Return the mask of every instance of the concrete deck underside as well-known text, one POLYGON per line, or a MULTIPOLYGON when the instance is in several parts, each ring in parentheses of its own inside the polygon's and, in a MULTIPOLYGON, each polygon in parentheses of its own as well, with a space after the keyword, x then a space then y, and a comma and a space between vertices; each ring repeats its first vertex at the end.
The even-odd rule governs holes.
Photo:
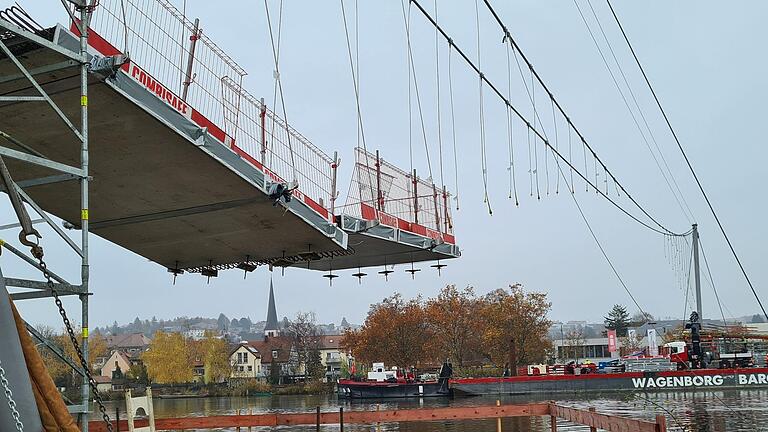
POLYGON ((354 254, 319 260, 296 265, 307 267, 311 269, 326 271, 340 269, 372 267, 407 263, 416 262, 442 260, 456 258, 456 256, 427 249, 420 248, 371 235, 363 233, 349 233, 348 246, 354 250, 354 254))

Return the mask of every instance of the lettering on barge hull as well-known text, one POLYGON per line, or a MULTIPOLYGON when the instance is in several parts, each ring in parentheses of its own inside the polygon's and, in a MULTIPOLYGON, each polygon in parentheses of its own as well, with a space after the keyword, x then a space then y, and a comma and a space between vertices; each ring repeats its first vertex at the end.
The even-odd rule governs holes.
POLYGON ((768 368, 757 368, 753 371, 743 369, 735 370, 702 370, 678 371, 655 373, 592 374, 577 376, 546 376, 503 378, 463 378, 451 380, 451 387, 455 394, 477 395, 488 394, 538 394, 601 391, 695 391, 719 389, 739 389, 768 387, 768 368))
POLYGON ((768 385, 768 374, 762 373, 756 373, 752 374, 720 375, 704 375, 664 377, 646 378, 632 378, 633 388, 640 389, 665 388, 708 387, 733 386, 768 385))

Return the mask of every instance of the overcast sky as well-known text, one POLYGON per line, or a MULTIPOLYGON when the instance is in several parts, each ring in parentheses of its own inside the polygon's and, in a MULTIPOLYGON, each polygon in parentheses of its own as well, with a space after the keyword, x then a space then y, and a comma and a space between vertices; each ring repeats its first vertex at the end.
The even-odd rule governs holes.
MULTIPOLYGON (((278 314, 291 317, 298 311, 315 311, 320 322, 363 321, 370 305, 397 291, 406 296, 433 296, 445 284, 472 285, 479 294, 519 281, 529 290, 547 292, 552 303, 551 319, 598 321, 615 302, 636 309, 605 261, 567 193, 554 194, 554 167, 551 163, 551 193, 539 200, 528 195, 526 143, 520 135, 515 142, 519 208, 508 197, 506 118, 502 104, 486 90, 485 106, 489 193, 494 215, 489 215, 483 202, 479 138, 477 78, 457 56, 453 62, 461 210, 453 214, 462 258, 450 261, 440 277, 426 262, 413 281, 401 265, 386 283, 372 268, 361 285, 347 270, 330 286, 320 273, 295 268, 273 274, 278 314)), ((668 1, 637 2, 616 0, 614 5, 759 294, 767 296, 768 269, 765 265, 766 161, 764 100, 768 99, 766 44, 768 9, 766 2, 668 1)), ((572 1, 517 0, 492 2, 520 45, 583 134, 632 195, 665 225, 679 232, 690 228, 639 134, 572 1)), ((355 105, 339 1, 285 1, 281 67, 288 116, 294 127, 329 154, 338 150, 342 157, 341 184, 348 184, 356 141, 355 105)), ((209 284, 200 275, 182 275, 174 286, 165 268, 94 236, 91 243, 91 326, 155 317, 226 315, 264 320, 270 273, 262 267, 245 279, 239 270, 224 272, 209 284)), ((408 169, 408 82, 404 25, 400 1, 360 1, 360 70, 361 104, 369 149, 380 149, 386 159, 408 169)), ((634 222, 577 182, 576 196, 611 259, 642 307, 656 316, 683 317, 685 291, 665 254, 665 239, 634 222)), ((603 1, 591 0, 661 148, 695 216, 727 316, 759 313, 757 306, 657 110, 603 1)), ((188 2, 188 16, 200 18, 205 32, 248 71, 246 86, 252 94, 271 100, 273 66, 263 2, 188 2)), ((411 17, 413 46, 433 166, 437 172, 435 49, 434 30, 414 8, 411 17)), ((440 3, 440 22, 471 58, 476 58, 475 2, 465 0, 440 3)), ((490 79, 506 90, 506 60, 501 31, 480 2, 482 67, 490 79)), ((28 322, 62 326, 52 300, 24 301, 18 306, 28 322)), ((77 264, 46 230, 49 267, 76 280, 77 264)), ((65 21, 65 14, 57 1, 22 1, 23 6, 44 26, 65 21)), ((35 276, 6 252, 0 259, 5 276, 35 276)), ((705 316, 719 317, 712 288, 704 283, 705 316)), ((423 144, 415 134, 416 169, 427 172, 423 144)), ((520 86, 513 96, 523 112, 531 113, 520 86)), ((445 144, 449 142, 448 104, 442 106, 445 144)), ((442 74, 446 74, 446 43, 440 41, 442 74)), ((77 301, 68 298, 65 303, 75 318, 77 301)), ((13 222, 13 214, 4 202, 5 223, 13 222)), ((452 167, 452 154, 446 145, 445 167, 452 167)), ((453 171, 446 168, 449 188, 454 189, 453 171)), ((446 75, 443 75, 442 102, 447 102, 446 75)), ((3 238, 16 238, 15 232, 5 231, 3 238)), ((276 14, 277 4, 271 0, 271 13, 276 14)), ((577 0, 586 13, 589 4, 577 0)), ((355 3, 346 3, 349 15, 355 3)), ((540 187, 545 181, 540 166, 540 187)))

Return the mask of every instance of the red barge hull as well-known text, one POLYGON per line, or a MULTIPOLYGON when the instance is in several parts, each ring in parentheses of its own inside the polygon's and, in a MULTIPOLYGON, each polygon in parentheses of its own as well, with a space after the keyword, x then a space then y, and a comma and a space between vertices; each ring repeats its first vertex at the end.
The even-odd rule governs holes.
POLYGON ((747 369, 710 369, 656 372, 639 372, 575 375, 549 375, 494 378, 466 378, 450 380, 450 387, 455 396, 517 394, 625 391, 701 391, 723 389, 746 389, 758 387, 768 387, 768 368, 749 368, 747 369))
POLYGON ((450 392, 446 383, 434 382, 416 382, 412 383, 396 382, 391 383, 387 382, 362 382, 347 380, 341 380, 337 385, 337 392, 340 397, 359 399, 405 398, 416 397, 426 397, 449 396, 450 392))

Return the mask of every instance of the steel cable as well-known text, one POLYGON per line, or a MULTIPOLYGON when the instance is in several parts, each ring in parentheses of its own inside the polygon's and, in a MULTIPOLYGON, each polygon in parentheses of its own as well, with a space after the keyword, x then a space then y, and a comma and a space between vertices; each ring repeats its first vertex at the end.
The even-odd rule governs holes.
POLYGON ((606 0, 614 18, 642 74, 649 89, 652 94, 667 125, 696 182, 698 187, 704 198, 740 269, 766 319, 768 319, 768 313, 764 307, 746 271, 711 202, 703 187, 701 182, 671 123, 641 63, 638 58, 618 17, 609 0, 606 0))

